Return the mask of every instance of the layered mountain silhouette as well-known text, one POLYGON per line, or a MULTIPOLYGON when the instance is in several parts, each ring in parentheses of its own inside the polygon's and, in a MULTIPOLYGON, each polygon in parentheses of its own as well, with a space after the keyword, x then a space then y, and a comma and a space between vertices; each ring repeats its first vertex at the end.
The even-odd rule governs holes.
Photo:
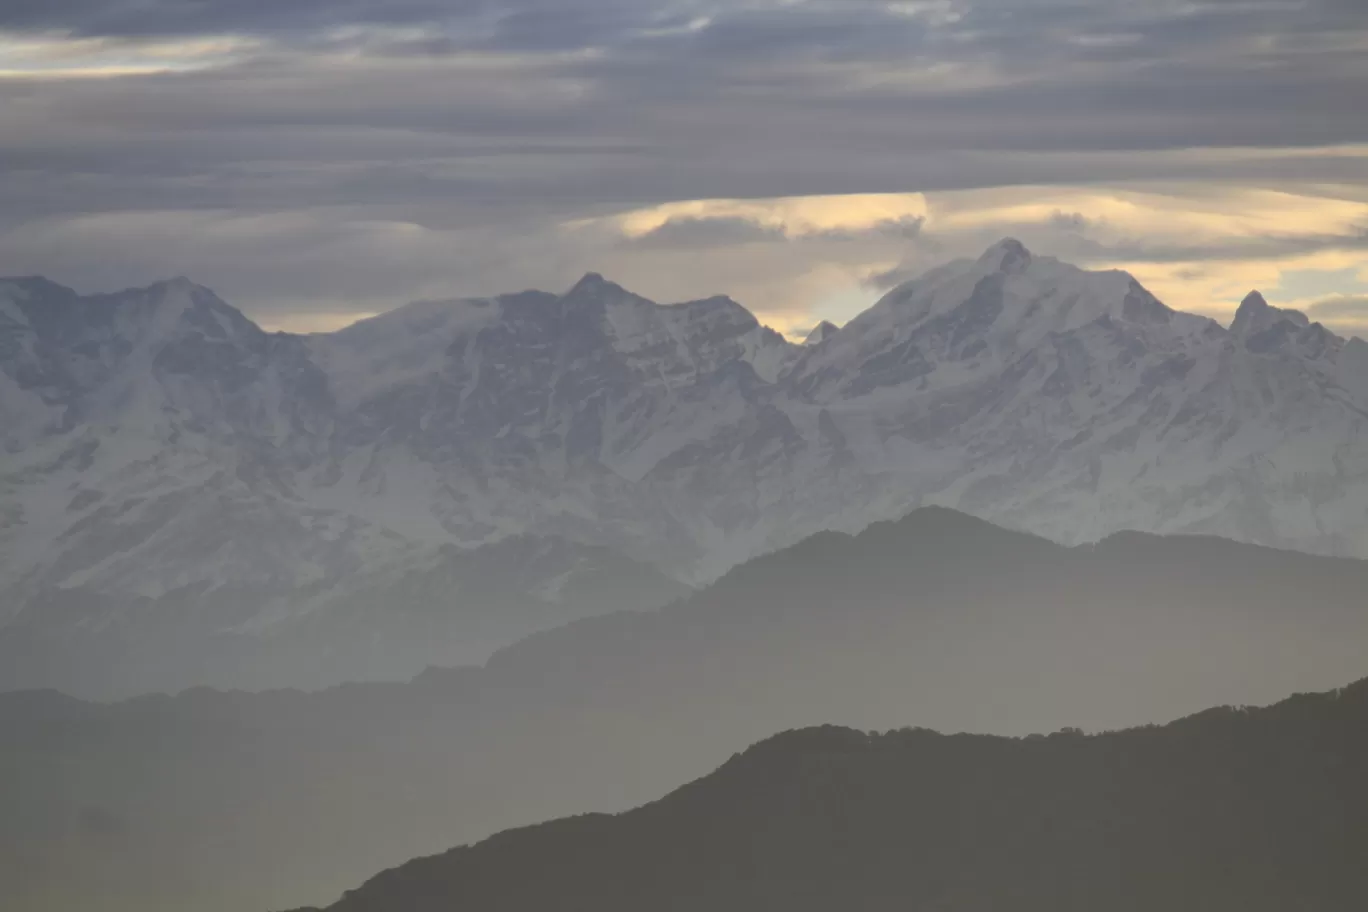
POLYGON ((899 287, 844 327, 820 326, 805 345, 789 343, 727 297, 660 307, 592 274, 566 292, 412 304, 330 335, 268 334, 208 290, 181 279, 110 295, 82 296, 44 279, 0 280, 0 642, 11 686, 57 686, 100 698, 209 682, 245 687, 408 676, 417 660, 479 661, 528 630, 627 605, 560 602, 565 564, 583 563, 640 578, 660 570, 657 604, 678 594, 674 583, 704 584, 751 557, 783 548, 826 528, 852 532, 926 504, 946 505, 1066 543, 1089 543, 1121 530, 1208 534, 1329 555, 1368 555, 1368 347, 1251 295, 1230 328, 1167 308, 1124 272, 1085 272, 1007 241, 899 287), (510 624, 459 623, 482 609, 457 591, 442 609, 452 621, 420 651, 393 649, 394 659, 321 659, 355 654, 345 637, 410 638, 379 611, 359 620, 359 604, 404 603, 403 616, 431 610, 394 587, 416 568, 444 580, 446 556, 530 535, 568 554, 551 569, 532 567, 497 601, 551 605, 509 611, 510 624), (159 664, 171 652, 194 660, 159 664))
POLYGON ((0 695, 0 762, 4 762, 6 813, 0 815, 0 907, 21 912, 58 908, 231 910, 284 908, 330 901, 370 873, 513 827, 591 811, 617 811, 643 804, 718 767, 738 748, 781 731, 835 722, 867 730, 913 725, 944 731, 1023 735, 1074 726, 1097 732, 1181 717, 1210 705, 1262 703, 1360 678, 1368 663, 1368 563, 1282 551, 1210 538, 1120 534, 1093 546, 1068 548, 938 507, 852 535, 828 532, 733 570, 714 585, 658 611, 618 613, 536 635, 496 654, 485 666, 428 671, 407 684, 350 685, 321 692, 220 693, 202 690, 99 706, 44 692, 0 695))
POLYGON ((757 909, 946 912, 1208 912, 1212 910, 1352 912, 1368 895, 1368 720, 1368 681, 1329 693, 1299 696, 1265 709, 1213 709, 1169 725, 1091 736, 1069 730, 1022 740, 906 730, 874 735, 836 726, 794 731, 764 741, 663 800, 619 816, 587 815, 512 832, 386 871, 328 908, 328 912, 443 912, 454 909, 520 912, 553 908, 589 912, 750 912, 757 909))

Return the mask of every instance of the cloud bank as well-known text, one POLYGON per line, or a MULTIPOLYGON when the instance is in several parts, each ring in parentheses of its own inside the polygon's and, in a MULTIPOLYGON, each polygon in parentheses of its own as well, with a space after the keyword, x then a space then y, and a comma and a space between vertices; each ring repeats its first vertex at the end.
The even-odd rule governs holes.
POLYGON ((1335 295, 1361 295, 1368 221, 1368 6, 1353 0, 1139 0, 923 0, 732 0, 13 0, 0 6, 0 273, 42 273, 88 290, 190 272, 268 324, 299 325, 384 310, 412 298, 567 285, 592 268, 667 300, 730 291, 784 328, 846 317, 887 282, 1011 232, 1044 251, 1098 265, 1132 266, 1175 304, 1222 311, 1255 283, 1304 301, 1317 271, 1345 278, 1335 295))

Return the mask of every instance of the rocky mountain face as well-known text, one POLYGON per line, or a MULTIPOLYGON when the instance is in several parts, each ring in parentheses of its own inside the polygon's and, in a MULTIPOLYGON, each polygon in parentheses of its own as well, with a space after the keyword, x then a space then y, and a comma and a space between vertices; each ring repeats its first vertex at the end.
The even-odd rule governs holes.
MULTIPOLYGON (((506 309, 508 327, 541 297, 408 307, 377 326, 360 326, 323 340, 264 332, 208 291, 182 279, 116 295, 83 298, 42 279, 0 282, 0 406, 5 447, 0 472, 0 687, 55 686, 77 693, 106 696, 211 683, 224 686, 321 685, 357 678, 407 678, 429 664, 476 662, 527 633, 605 611, 659 606, 688 590, 658 570, 591 542, 557 537, 553 529, 509 522, 479 538, 440 518, 478 483, 453 487, 420 460, 445 458, 440 418, 403 409, 405 396, 430 395, 445 410, 442 365, 459 319, 478 320, 484 307, 506 309), (435 356, 395 392, 392 370, 411 370, 424 353, 435 356)), ((494 402, 488 390, 476 396, 494 416, 514 401, 494 402)), ((535 339, 519 338, 512 353, 531 353, 535 339)), ((554 338, 556 325, 543 321, 532 334, 554 338)), ((457 428, 453 451, 471 443, 457 428)), ((528 364, 510 356, 504 366, 517 371, 528 364)))
POLYGON ((816 327, 811 330, 806 336, 804 344, 809 346, 819 344, 839 331, 839 327, 829 321, 824 320, 816 327))
POLYGON ((331 912, 434 912, 456 908, 511 912, 550 908, 607 912, 660 908, 690 912, 745 912, 756 909, 1070 912, 1233 909, 1266 912, 1295 908, 1342 912, 1360 908, 1368 880, 1361 858, 1368 852, 1368 786, 1357 772, 1368 760, 1368 680, 1330 693, 1301 695, 1268 708, 1213 709, 1171 724, 1091 736, 1072 729, 1025 739, 940 734, 911 728, 879 734, 829 726, 783 733, 736 755, 715 772, 649 805, 621 815, 592 814, 522 829, 383 872, 327 908, 331 912))
MULTIPOLYGON (((1368 347, 1250 295, 1230 328, 1167 308, 1125 273, 1087 273, 1004 240, 975 261, 955 261, 897 289, 844 327, 820 326, 804 346, 789 343, 726 297, 660 307, 591 274, 562 296, 533 292, 486 300, 416 303, 326 336, 267 334, 208 291, 182 279, 120 294, 84 297, 40 279, 0 281, 0 587, 0 642, 46 643, 48 675, 5 682, 69 685, 62 655, 124 655, 100 646, 109 635, 138 640, 178 624, 191 640, 210 633, 261 639, 321 616, 447 555, 532 535, 563 549, 602 548, 687 584, 709 581, 737 563, 827 528, 850 531, 936 503, 1076 544, 1123 529, 1207 534, 1334 555, 1368 554, 1368 347)), ((459 636, 442 659, 466 661, 487 656, 486 643, 461 649, 459 636)), ((335 666, 322 680, 409 671, 335 666)), ((519 591, 556 597, 557 579, 528 577, 519 591)), ((188 669, 160 677, 158 687, 197 683, 205 678, 188 669)), ((649 602, 660 603, 679 591, 662 575, 649 602)), ((564 621, 594 609, 581 605, 546 617, 564 621)), ((213 679, 254 687, 248 674, 213 679)), ((511 641, 525 626, 489 640, 511 641)))

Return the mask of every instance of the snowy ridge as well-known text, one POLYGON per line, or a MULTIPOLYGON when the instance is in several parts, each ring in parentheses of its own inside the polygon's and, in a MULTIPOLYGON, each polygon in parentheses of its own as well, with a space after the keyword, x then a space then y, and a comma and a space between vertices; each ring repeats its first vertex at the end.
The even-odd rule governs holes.
MULTIPOLYGON (((933 502, 1076 544, 1122 530, 1207 533, 1310 551, 1368 557, 1368 347, 1250 295, 1230 328, 1167 308, 1124 272, 1086 272, 1006 241, 903 285, 843 327, 821 326, 804 345, 792 345, 726 297, 661 307, 591 273, 564 295, 530 292, 491 299, 415 303, 326 336, 268 335, 210 292, 183 279, 113 295, 83 297, 43 279, 0 280, 0 584, 10 596, 0 624, 43 626, 65 596, 155 601, 166 613, 210 611, 217 629, 255 629, 296 612, 316 613, 395 567, 425 565, 445 547, 475 548, 529 533, 614 550, 694 583, 826 527, 852 531, 933 502)), ((98 607, 76 614, 78 626, 110 623, 98 607)), ((563 579, 530 580, 540 593, 560 592, 563 579)))

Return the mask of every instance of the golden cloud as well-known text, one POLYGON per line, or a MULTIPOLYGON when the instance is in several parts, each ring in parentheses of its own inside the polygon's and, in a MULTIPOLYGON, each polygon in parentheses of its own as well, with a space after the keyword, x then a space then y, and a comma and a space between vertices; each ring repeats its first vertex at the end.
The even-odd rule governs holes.
POLYGON ((809 237, 837 231, 860 231, 888 222, 925 217, 927 213, 926 196, 919 193, 794 197, 752 200, 718 199, 673 202, 614 215, 605 220, 594 220, 572 223, 577 226, 605 222, 620 231, 628 239, 643 237, 676 220, 742 219, 767 228, 778 229, 791 238, 809 237))

